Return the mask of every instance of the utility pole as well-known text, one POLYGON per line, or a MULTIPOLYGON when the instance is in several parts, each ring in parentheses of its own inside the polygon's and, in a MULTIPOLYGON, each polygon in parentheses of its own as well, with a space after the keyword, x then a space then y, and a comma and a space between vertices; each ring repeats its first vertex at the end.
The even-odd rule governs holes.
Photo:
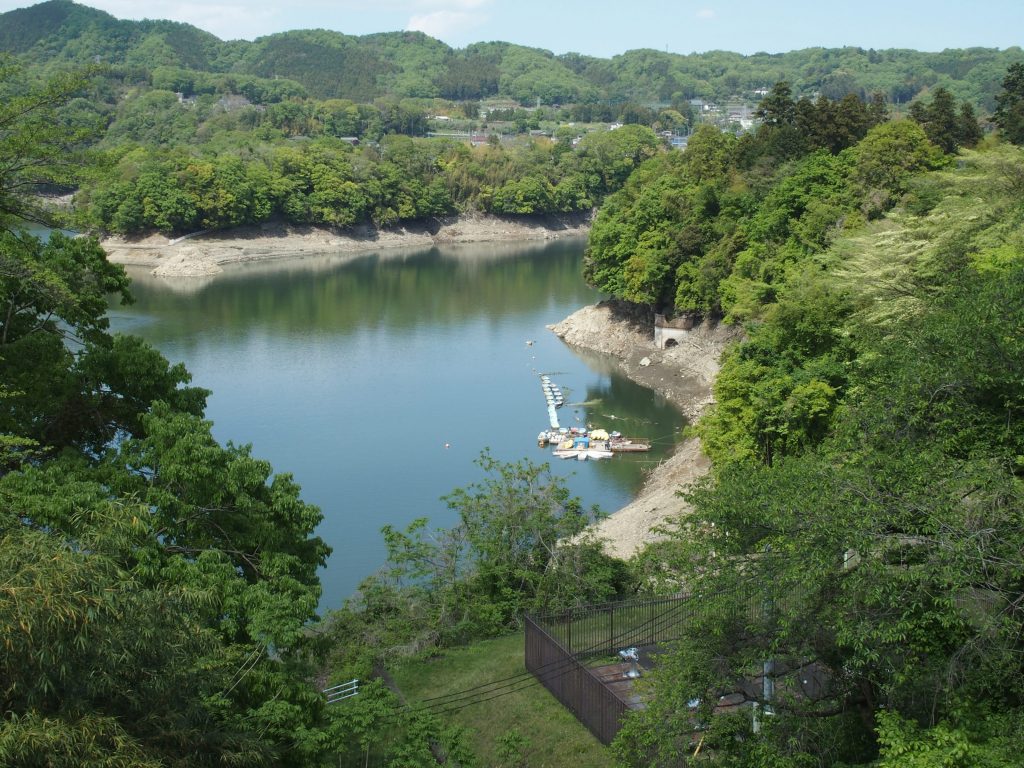
MULTIPOLYGON (((762 671, 762 693, 760 707, 758 702, 754 702, 752 729, 755 734, 759 733, 761 729, 761 715, 767 717, 775 714, 770 703, 774 697, 774 684, 775 664, 774 659, 768 658, 763 662, 762 671)), ((766 625, 771 619, 773 612, 773 602, 771 598, 765 601, 764 608, 766 625)), ((765 555, 770 556, 772 547, 768 544, 765 548, 765 555)))

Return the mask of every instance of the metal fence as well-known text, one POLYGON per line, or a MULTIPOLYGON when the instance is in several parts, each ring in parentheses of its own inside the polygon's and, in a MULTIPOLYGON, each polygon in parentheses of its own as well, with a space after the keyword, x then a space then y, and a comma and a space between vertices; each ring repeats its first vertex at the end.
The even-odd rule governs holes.
POLYGON ((687 596, 639 601, 627 601, 575 608, 564 612, 531 618, 571 654, 581 658, 613 654, 623 647, 656 645, 681 638, 695 605, 699 604, 687 596))
POLYGON ((618 732, 629 705, 582 663, 585 659, 616 654, 621 648, 653 646, 681 638, 692 613, 692 603, 685 596, 655 600, 622 602, 579 608, 557 614, 525 617, 525 661, 527 669, 604 744, 609 744, 618 732))
POLYGON ((525 653, 526 667, 562 705, 568 709, 605 745, 610 744, 621 726, 621 722, 629 706, 598 679, 596 675, 576 658, 543 628, 527 615, 525 619, 525 653))
MULTIPOLYGON (((684 638, 693 627, 693 621, 707 603, 696 594, 668 598, 627 601, 582 607, 554 614, 525 617, 525 667, 606 746, 614 739, 630 706, 583 663, 586 660, 604 656, 613 658, 621 649, 632 647, 648 650, 684 638)), ((764 620, 763 605, 747 587, 730 590, 736 598, 732 619, 742 625, 764 620)))

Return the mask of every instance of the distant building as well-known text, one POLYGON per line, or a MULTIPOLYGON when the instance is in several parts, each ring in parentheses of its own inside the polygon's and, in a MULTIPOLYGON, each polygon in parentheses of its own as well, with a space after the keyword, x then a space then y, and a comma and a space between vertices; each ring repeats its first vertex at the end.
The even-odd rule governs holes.
POLYGON ((237 94, 227 94, 222 96, 217 102, 219 106, 227 112, 238 110, 252 105, 251 101, 243 95, 237 94))

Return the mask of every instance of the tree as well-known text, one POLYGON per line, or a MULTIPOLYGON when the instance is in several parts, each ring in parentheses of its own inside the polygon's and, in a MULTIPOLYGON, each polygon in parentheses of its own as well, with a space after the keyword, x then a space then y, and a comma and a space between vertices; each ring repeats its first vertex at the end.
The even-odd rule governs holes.
POLYGON ((1020 145, 1024 145, 1024 63, 1014 63, 1009 68, 1002 82, 1002 92, 996 96, 996 108, 993 118, 1002 133, 1010 142, 1020 145))
POLYGON ((661 147, 657 138, 649 128, 637 125, 628 125, 613 131, 589 133, 578 144, 578 163, 585 173, 594 173, 600 177, 600 185, 595 191, 606 194, 621 188, 630 174, 646 160, 656 155, 661 147))
POLYGON ((53 223, 55 215, 44 207, 37 195, 47 189, 72 187, 79 178, 86 155, 85 142, 96 135, 96 124, 66 125, 57 117, 57 108, 67 102, 87 84, 89 73, 64 74, 49 80, 40 88, 28 88, 21 78, 21 68, 5 56, 0 56, 0 179, 0 228, 11 229, 16 220, 47 224, 53 223))
POLYGON ((961 103, 958 118, 957 142, 959 146, 970 148, 974 148, 982 138, 983 134, 973 107, 969 102, 965 101, 961 103))
POLYGON ((875 91, 872 95, 868 108, 871 126, 878 125, 889 119, 889 108, 886 99, 885 94, 879 91, 875 91))
MULTIPOLYGON (((678 520, 674 540, 660 550, 659 573, 668 590, 683 582, 701 606, 686 639, 659 660, 646 709, 630 716, 615 748, 630 765, 691 765, 693 721, 705 723, 703 760, 719 766, 886 765, 1014 766, 1024 745, 1023 618, 1020 461, 1024 444, 1024 405, 1020 393, 1020 329, 1024 324, 1024 277, 1015 238, 1021 215, 1016 193, 993 182, 1012 152, 990 164, 1000 170, 971 180, 990 215, 959 217, 964 181, 941 176, 949 195, 933 218, 936 230, 920 231, 917 219, 905 224, 907 240, 891 231, 862 245, 880 265, 902 264, 898 279, 885 281, 901 302, 914 297, 913 310, 878 312, 877 277, 849 264, 830 274, 829 263, 843 262, 842 250, 821 261, 812 284, 836 293, 854 291, 834 315, 823 311, 828 302, 790 278, 782 287, 786 298, 724 363, 716 391, 717 405, 773 430, 775 440, 790 435, 783 414, 805 417, 820 409, 822 388, 806 387, 799 409, 770 411, 761 405, 784 381, 729 402, 737 381, 779 381, 764 371, 794 372, 793 362, 842 343, 848 356, 832 367, 847 378, 822 434, 766 464, 742 428, 719 431, 714 474, 686 495, 694 510, 678 520), (748 709, 732 716, 711 713, 720 695, 764 706, 761 673, 774 674, 773 714, 755 735, 748 709), (812 673, 827 685, 807 688, 812 673), (921 242, 939 240, 920 253, 921 242)), ((827 354, 803 369, 826 371, 827 354)))
MULTIPOLYGON (((0 567, 6 578, 0 593, 0 709, 0 763, 14 765, 323 764, 344 737, 332 728, 321 697, 310 684, 308 623, 314 619, 320 590, 316 572, 329 550, 313 533, 321 512, 302 501, 292 479, 251 456, 248 447, 219 446, 201 417, 207 392, 187 386, 189 375, 137 338, 108 334, 107 296, 129 299, 125 270, 109 263, 96 240, 52 233, 46 242, 20 231, 0 233, 0 525, 0 567)), ((45 120, 59 100, 60 84, 35 89, 3 84, 16 98, 4 104, 5 132, 0 134, 0 157, 24 158, 2 182, 4 226, 14 230, 11 217, 36 211, 20 197, 41 179, 70 178, 79 171, 60 156, 45 120), (38 129, 43 145, 33 146, 31 136, 38 129)))
POLYGON ((932 101, 928 106, 918 101, 911 105, 910 114, 911 118, 923 127, 930 141, 948 154, 955 152, 960 146, 973 147, 982 136, 972 105, 968 102, 962 102, 958 113, 952 95, 944 87, 935 89, 932 101))
POLYGON ((760 122, 756 134, 746 140, 746 157, 740 162, 744 165, 752 165, 760 158, 769 158, 768 162, 777 162, 798 157, 805 153, 813 137, 803 132, 806 127, 806 107, 798 109, 798 103, 793 99, 791 85, 785 81, 780 81, 774 85, 770 93, 759 103, 756 115, 760 122))
POLYGON ((494 635, 518 625, 524 611, 552 611, 590 602, 603 602, 619 596, 627 581, 623 566, 602 553, 599 543, 582 532, 595 518, 597 510, 585 510, 546 465, 523 461, 508 463, 496 461, 486 450, 477 461, 486 474, 481 482, 452 491, 445 499, 460 521, 450 529, 431 530, 423 517, 401 530, 386 525, 382 531, 389 554, 385 570, 363 582, 356 597, 332 619, 349 637, 366 638, 364 651, 381 660, 395 653, 418 652, 494 635))
POLYGON ((954 152, 958 146, 959 127, 957 121, 955 103, 951 93, 946 89, 942 87, 935 89, 931 103, 925 107, 913 107, 911 111, 911 117, 922 125, 930 141, 948 154, 954 152))
POLYGON ((884 193, 888 199, 904 192, 908 181, 913 174, 941 167, 944 161, 940 150, 928 140, 927 136, 919 124, 911 120, 886 122, 871 129, 863 141, 849 151, 855 165, 854 180, 865 187, 876 189, 884 193))
POLYGON ((764 97, 759 104, 756 113, 757 118, 766 126, 773 127, 793 126, 796 122, 796 103, 792 96, 792 89, 790 83, 784 80, 775 83, 769 94, 764 97))

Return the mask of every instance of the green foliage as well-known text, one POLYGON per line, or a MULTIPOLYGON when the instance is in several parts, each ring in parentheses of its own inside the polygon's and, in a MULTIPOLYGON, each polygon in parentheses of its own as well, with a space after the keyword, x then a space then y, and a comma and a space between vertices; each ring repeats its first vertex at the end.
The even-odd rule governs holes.
POLYGON ((823 439, 845 383, 851 350, 842 326, 852 309, 848 296, 814 266, 794 276, 760 323, 749 327, 748 339, 728 350, 715 384, 716 404, 696 428, 706 451, 717 463, 753 458, 769 463, 784 455, 799 453, 823 439))
POLYGON ((115 142, 126 137, 136 142, 158 146, 171 146, 187 143, 196 131, 196 112, 181 109, 176 95, 170 91, 150 90, 126 100, 121 106, 106 136, 106 141, 115 142))
POLYGON ((928 141, 925 132, 911 120, 887 123, 872 129, 863 141, 849 151, 855 165, 854 178, 864 191, 864 200, 861 207, 869 218, 878 215, 886 209, 896 197, 903 193, 914 174, 939 168, 944 164, 940 150, 928 141))
MULTIPOLYGON (((353 103, 327 101, 315 113, 296 103, 282 104, 273 117, 282 132, 307 131, 313 121, 324 136, 301 143, 278 141, 253 148, 247 140, 221 135, 218 142, 200 149, 143 147, 121 152, 118 162, 82 188, 76 199, 82 222, 88 226, 128 234, 155 230, 176 233, 260 223, 276 218, 297 223, 349 227, 371 222, 380 227, 451 214, 458 210, 479 210, 510 215, 587 212, 608 192, 618 188, 637 164, 660 151, 650 129, 631 125, 581 143, 579 150, 560 150, 546 138, 524 139, 513 144, 471 148, 442 139, 416 139, 389 132, 376 147, 356 147, 325 135, 344 132, 365 123, 365 116, 353 103)), ((384 119, 384 110, 375 119, 384 119)))
POLYGON ((1017 62, 1010 66, 1002 83, 1002 90, 996 97, 997 107, 993 117, 1001 132, 1010 142, 1019 145, 1024 144, 1024 63, 1017 62))
POLYGON ((554 188, 544 180, 533 177, 527 177, 517 181, 510 181, 494 192, 491 202, 491 210, 496 213, 509 214, 527 214, 542 213, 552 209, 553 203, 554 188))
POLYGON ((578 148, 580 170, 584 174, 592 174, 600 179, 597 191, 603 193, 610 193, 621 187, 633 171, 646 160, 656 155, 658 146, 657 140, 652 131, 641 126, 624 126, 614 131, 591 133, 585 136, 581 141, 578 148))
POLYGON ((63 74, 47 81, 42 87, 30 88, 25 85, 22 69, 0 53, 0 185, 0 230, 9 230, 15 222, 53 223, 56 217, 44 207, 35 195, 54 188, 69 188, 80 180, 83 163, 87 157, 86 140, 95 136, 97 127, 94 123, 76 124, 58 119, 59 107, 81 91, 88 82, 88 73, 63 74))
POLYGON ((501 47, 499 93, 504 94, 522 103, 531 103, 538 99, 547 104, 585 101, 596 94, 595 88, 582 78, 564 68, 550 52, 513 45, 489 43, 480 46, 501 47))
MULTIPOLYGON (((538 684, 526 682, 509 688, 496 688, 494 681, 515 681, 525 678, 522 633, 513 633, 494 639, 477 641, 463 647, 441 650, 424 659, 410 659, 395 666, 394 677, 413 709, 435 707, 449 699, 455 699, 439 717, 465 730, 478 765, 506 768, 539 765, 583 765, 602 768, 613 764, 610 754, 571 713, 538 684), (475 690, 477 694, 464 698, 466 692, 475 690)), ((385 742, 394 734, 382 733, 380 741, 385 742)))
MULTIPOLYGON (((677 294, 687 295, 680 277, 693 276, 695 282, 700 276, 687 271, 715 241, 722 231, 722 225, 716 217, 724 210, 733 210, 743 204, 730 195, 728 175, 712 177, 716 165, 670 153, 652 161, 631 176, 625 188, 608 199, 595 221, 591 232, 584 269, 586 279, 600 289, 627 300, 671 309, 677 294)), ((696 158, 704 145, 700 136, 707 136, 709 146, 718 141, 722 134, 711 129, 694 137, 696 158)), ((707 291, 693 290, 696 305, 679 308, 700 309, 707 291)))
POLYGON ((448 58, 445 69, 436 77, 440 96, 454 100, 481 99, 498 94, 500 71, 496 57, 477 46, 471 45, 461 51, 452 51, 448 58))
MULTIPOLYGON (((660 658, 647 708, 631 716, 617 741, 617 753, 627 765, 691 765, 696 721, 703 721, 705 758, 710 765, 825 765, 1001 766, 1014 764, 1024 744, 1021 639, 1021 476, 1024 417, 1017 344, 1024 321, 1024 275, 1020 268, 1022 207, 1013 181, 1020 153, 1004 147, 989 154, 966 153, 962 165, 928 178, 937 201, 922 215, 892 214, 884 224, 836 245, 777 284, 777 300, 726 357, 716 385, 717 407, 697 427, 715 461, 715 473, 686 494, 694 512, 676 521, 673 540, 660 548, 661 567, 650 572, 668 590, 683 582, 701 603, 684 642, 660 658), (759 673, 770 659, 775 670, 774 714, 755 736, 748 709, 735 716, 711 715, 712 703, 727 692, 763 705, 759 673), (800 680, 823 674, 826 685, 813 694, 800 680)), ((877 141, 895 129, 882 125, 877 141)))
POLYGON ((982 136, 971 103, 964 101, 958 115, 952 94, 943 87, 935 89, 931 103, 926 106, 920 101, 911 104, 910 117, 921 125, 930 141, 948 154, 955 152, 960 147, 973 147, 982 136))
POLYGON ((485 452, 478 461, 488 476, 480 483, 456 490, 445 499, 461 521, 448 530, 430 531, 426 518, 414 521, 404 532, 387 525, 383 530, 389 561, 383 572, 364 581, 357 596, 333 618, 356 640, 350 653, 366 652, 377 658, 391 658, 395 653, 412 654, 496 634, 518 625, 524 611, 556 610, 578 604, 607 601, 624 590, 629 579, 623 568, 601 552, 600 544, 582 533, 596 512, 584 510, 546 466, 523 461, 508 464, 497 461, 485 452))
MULTIPOLYGON (((781 54, 758 53, 748 57, 722 50, 686 56, 648 49, 630 51, 606 60, 573 53, 557 56, 548 51, 501 42, 476 43, 458 51, 419 32, 382 33, 358 37, 325 30, 305 30, 272 35, 253 41, 224 42, 190 25, 164 21, 120 21, 103 12, 62 0, 52 0, 0 15, 0 48, 43 68, 92 62, 97 55, 113 68, 112 76, 166 88, 166 79, 155 70, 169 68, 213 75, 218 93, 241 93, 254 98, 240 83, 264 90, 286 82, 316 99, 350 99, 367 103, 381 97, 475 99, 498 95, 532 105, 539 98, 546 104, 577 104, 581 109, 573 119, 613 121, 622 116, 619 105, 671 104, 677 112, 694 96, 717 102, 752 96, 755 90, 781 80, 790 83, 793 99, 817 93, 836 101, 851 93, 859 99, 878 92, 892 103, 907 103, 935 83, 944 83, 958 99, 966 99, 985 112, 994 109, 999 82, 1008 67, 1023 60, 1019 48, 1000 50, 976 48, 927 53, 907 50, 867 50, 855 47, 833 49, 813 48, 781 54)), ((263 104, 281 100, 277 97, 252 99, 263 104)))
MULTIPOLYGON (((684 58, 654 51, 633 52, 609 62, 498 43, 478 44, 458 52, 418 32, 352 37, 319 29, 286 33, 250 42, 223 43, 189 26, 167 22, 123 22, 78 6, 54 1, 29 14, 12 11, 10 43, 40 70, 102 54, 107 66, 93 82, 88 101, 55 116, 66 128, 108 122, 102 143, 124 162, 135 144, 169 149, 168 156, 145 162, 145 174, 122 170, 92 181, 79 197, 89 226, 126 234, 156 230, 176 233, 262 222, 275 215, 295 222, 347 226, 369 222, 386 225, 469 209, 519 215, 586 211, 623 185, 629 173, 657 150, 650 133, 626 130, 588 134, 576 152, 565 152, 546 168, 507 157, 481 172, 479 158, 464 168, 458 155, 442 179, 432 170, 401 189, 387 168, 375 175, 356 162, 353 174, 326 174, 319 189, 284 195, 270 159, 284 139, 356 138, 371 143, 393 133, 425 135, 428 114, 439 106, 450 115, 458 106, 427 101, 445 92, 466 99, 498 93, 526 102, 574 102, 568 113, 587 120, 614 120, 675 128, 692 122, 690 96, 749 97, 753 89, 784 75, 789 86, 766 99, 762 111, 768 118, 757 140, 744 139, 730 163, 743 170, 756 190, 766 167, 822 147, 835 154, 861 139, 885 114, 885 98, 907 101, 906 77, 888 88, 870 73, 876 68, 889 71, 910 55, 918 73, 929 69, 908 52, 808 51, 765 60, 719 53, 684 58), (194 168, 186 155, 219 158, 234 155, 237 169, 194 168), (182 177, 195 170, 214 190, 183 189, 182 177), (658 112, 642 105, 653 100, 671 102, 672 108, 658 112), (869 110, 862 101, 869 90, 879 98, 869 110), (812 103, 799 95, 814 91, 827 95, 812 103)), ((634 270, 634 293, 670 304, 676 294, 680 311, 716 311, 717 285, 726 275, 739 245, 713 247, 709 260, 680 259, 663 237, 654 236, 634 270), (681 269, 677 289, 659 285, 681 269)), ((956 143, 969 147, 978 137, 971 101, 986 109, 996 89, 995 67, 1013 54, 979 50, 938 55, 934 65, 964 102, 956 118, 956 143)), ((540 126, 541 111, 515 110, 519 130, 540 126)), ((924 75, 914 80, 913 93, 937 79, 924 75)), ((868 213, 875 216, 886 205, 872 205, 868 213)))
POLYGON ((785 87, 774 94, 763 109, 767 121, 755 134, 736 139, 707 125, 697 129, 681 157, 673 152, 637 170, 621 191, 609 197, 593 224, 584 269, 585 278, 597 288, 628 301, 649 304, 668 315, 688 313, 725 316, 730 322, 762 317, 778 299, 779 287, 790 273, 799 272, 845 230, 892 207, 915 175, 943 164, 942 153, 928 141, 923 131, 908 120, 868 127, 871 118, 859 100, 793 102, 785 87), (839 120, 834 116, 846 113, 849 119, 839 120))
MULTIPOLYGON (((207 392, 185 386, 190 376, 137 338, 108 334, 107 302, 110 295, 129 300, 124 269, 108 263, 96 240, 52 233, 46 243, 21 231, 0 234, 0 381, 0 447, 0 569, 5 575, 0 591, 0 693, 0 761, 7 765, 319 765, 329 761, 347 736, 331 727, 322 697, 312 686, 309 662, 316 648, 308 631, 321 593, 316 573, 329 550, 313 533, 321 512, 301 501, 296 483, 242 447, 217 445, 201 417, 207 392)), ((0 133, 0 156, 21 153, 48 179, 57 160, 51 134, 40 126, 38 149, 27 143, 30 130, 65 91, 58 82, 17 95, 23 114, 7 113, 8 131, 0 133)), ((27 210, 19 196, 33 187, 17 175, 4 191, 8 214, 27 210)))
POLYGON ((1015 765, 1019 760, 1020 725, 1013 713, 991 713, 979 707, 981 711, 955 712, 955 723, 943 722, 931 728, 923 729, 913 721, 902 718, 895 712, 880 712, 877 716, 881 759, 878 764, 880 768, 960 768, 1000 768, 1015 765))
POLYGON ((135 338, 108 336, 107 305, 111 293, 128 300, 127 279, 122 268, 107 262, 104 253, 93 238, 68 238, 55 231, 46 243, 25 234, 0 236, 0 293, 5 319, 0 328, 0 371, 9 390, 0 410, 0 431, 28 439, 52 452, 69 446, 98 451, 118 435, 141 433, 140 415, 155 399, 163 399, 189 414, 202 412, 206 392, 178 387, 190 378, 182 366, 170 366, 159 354, 135 338))

